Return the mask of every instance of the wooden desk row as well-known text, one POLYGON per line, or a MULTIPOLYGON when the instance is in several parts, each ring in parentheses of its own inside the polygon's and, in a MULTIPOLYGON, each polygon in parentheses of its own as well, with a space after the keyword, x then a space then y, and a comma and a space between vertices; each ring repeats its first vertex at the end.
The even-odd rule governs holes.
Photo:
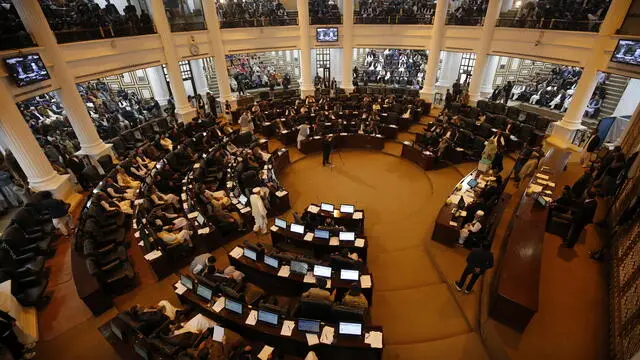
POLYGON ((318 216, 322 218, 324 223, 327 218, 331 218, 336 225, 345 227, 347 231, 351 231, 356 232, 357 235, 363 234, 364 230, 365 216, 364 210, 355 209, 354 213, 342 213, 336 209, 333 211, 326 211, 321 209, 320 205, 312 203, 305 210, 304 215, 309 218, 318 216))
POLYGON ((272 244, 275 246, 283 244, 291 245, 297 248, 301 248, 312 252, 314 258, 323 258, 333 253, 338 252, 343 249, 347 250, 351 253, 357 253, 360 258, 366 263, 368 247, 368 242, 365 236, 358 236, 355 241, 341 241, 336 237, 327 239, 315 237, 313 232, 308 232, 304 234, 299 234, 288 229, 284 229, 274 226, 270 230, 271 234, 272 244))
POLYGON ((401 157, 413 162, 417 165, 424 170, 429 170, 433 169, 435 160, 435 155, 428 151, 424 151, 417 147, 407 143, 408 142, 403 142, 401 157))
MULTIPOLYGON (((509 326, 519 331, 523 331, 538 310, 541 266, 542 260, 542 243, 544 239, 546 221, 549 208, 535 205, 537 200, 525 192, 522 196, 519 204, 510 221, 509 228, 505 236, 506 249, 500 260, 492 291, 489 315, 496 320, 509 326)), ((565 168, 571 153, 552 147, 541 162, 538 172, 549 177, 550 181, 554 181, 565 168)), ((561 190, 548 187, 556 193, 561 190)), ((537 181, 535 175, 531 182, 537 181)))
MULTIPOLYGON (((256 310, 243 303, 243 311, 241 315, 223 308, 219 311, 214 310, 213 305, 220 299, 218 295, 210 302, 188 290, 178 296, 181 302, 195 306, 200 313, 217 322, 224 327, 239 334, 250 341, 260 341, 273 345, 282 353, 303 357, 312 349, 320 359, 351 360, 355 359, 370 360, 381 360, 383 348, 373 348, 366 342, 367 334, 374 331, 382 333, 382 326, 365 326, 363 336, 356 336, 338 335, 337 324, 322 324, 333 327, 336 334, 331 344, 319 343, 309 347, 306 333, 298 330, 296 326, 292 327, 290 336, 283 335, 283 323, 279 322, 278 326, 272 326, 258 321, 254 326, 246 323, 251 311, 256 310)), ((287 319, 295 323, 296 319, 287 319)))
MULTIPOLYGON (((381 151, 384 147, 385 138, 381 135, 349 134, 345 133, 335 134, 333 141, 333 149, 348 148, 371 149, 381 151)), ((321 152, 323 148, 324 137, 318 136, 306 139, 301 142, 300 151, 305 154, 317 152, 321 152)))
MULTIPOLYGON (((290 271, 289 275, 285 277, 279 275, 283 264, 280 264, 280 268, 276 269, 264 263, 262 257, 255 260, 250 259, 244 256, 236 257, 228 253, 229 263, 240 271, 246 274, 252 282, 266 290, 270 293, 288 296, 299 296, 314 285, 314 283, 305 282, 305 275, 300 274, 290 271)), ((332 271, 332 275, 330 279, 330 289, 337 289, 336 299, 340 299, 351 287, 355 283, 360 283, 362 289, 362 293, 367 299, 371 307, 373 300, 373 291, 374 283, 373 276, 369 272, 364 264, 360 271, 360 278, 367 277, 371 283, 369 287, 361 280, 341 280, 339 271, 332 271)), ((323 263, 324 266, 330 267, 330 264, 323 263)), ((312 272, 314 268, 310 267, 308 271, 312 272)))

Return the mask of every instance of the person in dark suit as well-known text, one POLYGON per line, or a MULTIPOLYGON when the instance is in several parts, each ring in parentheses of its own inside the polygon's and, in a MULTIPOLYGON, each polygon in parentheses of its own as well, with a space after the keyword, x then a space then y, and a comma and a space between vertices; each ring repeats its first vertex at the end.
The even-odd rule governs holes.
POLYGON ((330 161, 330 155, 332 150, 333 142, 333 135, 329 135, 324 138, 323 143, 323 166, 329 165, 331 167, 333 166, 331 162, 330 161))
POLYGON ((494 264, 494 260, 492 252, 490 250, 490 245, 484 238, 481 248, 477 248, 472 250, 467 257, 467 264, 461 275, 460 279, 453 283, 458 291, 462 291, 465 285, 467 279, 471 274, 471 279, 464 290, 465 294, 469 294, 472 290, 474 285, 480 276, 484 274, 486 270, 492 268, 494 264))
POLYGON ((449 110, 451 105, 453 101, 453 94, 447 88, 446 92, 444 102, 445 100, 444 110, 449 110))
POLYGON ((572 194, 574 198, 578 199, 582 198, 585 192, 591 185, 593 181, 593 176, 594 170, 591 166, 585 170, 583 175, 572 185, 571 190, 572 194))
POLYGON ((563 247, 569 248, 573 248, 580 237, 585 227, 592 222, 597 209, 597 203, 594 191, 588 191, 585 199, 581 206, 574 212, 572 218, 573 222, 572 226, 563 242, 563 247))
POLYGON ((591 135, 586 144, 582 155, 580 161, 583 167, 588 168, 592 160, 593 153, 599 149, 601 140, 600 136, 598 134, 597 129, 594 129, 591 134, 591 135))

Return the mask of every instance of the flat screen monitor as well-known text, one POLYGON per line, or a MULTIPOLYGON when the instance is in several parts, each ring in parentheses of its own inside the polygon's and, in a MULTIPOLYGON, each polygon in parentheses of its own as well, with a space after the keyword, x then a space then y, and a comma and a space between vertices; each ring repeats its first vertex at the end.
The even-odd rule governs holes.
POLYGON ((545 207, 547 206, 547 202, 542 195, 537 196, 537 199, 536 199, 539 204, 545 207))
POLYGON ((303 319, 301 318, 299 319, 298 320, 298 330, 303 332, 318 333, 320 332, 320 320, 303 319))
POLYGON ((124 340, 122 331, 121 331, 119 327, 114 324, 112 320, 110 323, 110 328, 112 332, 115 335, 121 340, 124 340))
POLYGON ((36 54, 31 54, 5 58, 4 60, 8 73, 13 79, 17 87, 22 87, 50 79, 50 76, 43 61, 37 52, 36 54))
POLYGON ((339 334, 342 335, 352 335, 361 336, 362 334, 362 324, 360 323, 343 322, 339 322, 339 334))
POLYGON ((359 271, 355 270, 341 269, 340 278, 343 280, 350 280, 355 281, 359 280, 359 271))
POLYGON ((329 231, 325 230, 320 230, 316 229, 314 232, 314 236, 318 238, 324 239, 328 239, 330 236, 330 235, 329 231))
POLYGON ((196 291, 197 295, 198 295, 204 298, 209 301, 211 300, 213 295, 213 291, 209 288, 201 284, 198 284, 196 291))
POLYGON ((295 233, 304 234, 305 230, 304 226, 299 224, 293 224, 293 222, 290 226, 290 231, 294 232, 295 233))
POLYGON ((279 318, 278 314, 263 310, 259 310, 258 313, 258 321, 260 321, 266 323, 270 325, 277 326, 279 318))
POLYGON ((279 267, 279 263, 278 259, 265 255, 264 258, 264 263, 274 268, 278 269, 279 267))
POLYGON ((334 211, 334 205, 326 203, 321 203, 321 207, 320 205, 321 210, 332 212, 334 211))
POLYGON ((467 184, 471 189, 475 188, 478 184, 478 181, 474 178, 470 179, 467 183, 467 184))
POLYGON ((336 28, 317 28, 316 31, 316 41, 319 42, 337 42, 338 40, 338 29, 336 28))
POLYGON ((355 241, 355 233, 353 232, 340 232, 339 235, 339 240, 344 241, 355 241))
POLYGON ((340 212, 343 213, 354 213, 355 209, 354 205, 342 204, 341 204, 340 208, 340 212))
POLYGON ((636 40, 628 40, 620 39, 612 55, 611 61, 613 62, 634 65, 640 65, 640 41, 636 40))
POLYGON ((149 354, 147 350, 141 346, 137 344, 135 344, 134 347, 134 351, 144 359, 147 360, 149 359, 149 354))
POLYGON ((253 261, 257 260, 257 253, 253 250, 246 248, 244 248, 243 253, 243 255, 250 259, 255 260, 253 261))
POLYGON ((247 200, 248 200, 246 196, 243 193, 241 196, 240 194, 239 201, 243 204, 241 205, 245 205, 247 204, 247 200))
POLYGON ((182 274, 181 273, 180 280, 180 281, 184 287, 185 286, 188 289, 193 290, 193 279, 186 275, 182 274))
POLYGON ((320 277, 331 278, 331 267, 324 266, 318 265, 314 265, 313 272, 314 275, 320 277))
POLYGON ((293 260, 295 261, 291 261, 290 266, 290 270, 295 273, 306 275, 308 271, 308 264, 304 262, 293 260))
POLYGON ((228 298, 225 298, 225 309, 229 310, 233 312, 241 315, 243 310, 243 308, 242 303, 236 301, 228 298))
POLYGON ((284 220, 280 218, 276 218, 275 221, 275 226, 280 228, 285 229, 287 228, 287 222, 284 220))

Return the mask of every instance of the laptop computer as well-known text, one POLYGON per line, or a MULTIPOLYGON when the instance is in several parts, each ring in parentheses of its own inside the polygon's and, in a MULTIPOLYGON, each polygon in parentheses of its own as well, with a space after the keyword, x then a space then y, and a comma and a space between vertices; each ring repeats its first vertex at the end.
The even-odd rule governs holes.
POLYGON ((340 232, 339 235, 339 240, 342 241, 355 241, 355 233, 353 232, 340 232))
POLYGON ((348 335, 361 336, 362 334, 362 327, 363 327, 361 323, 343 322, 339 322, 338 327, 338 334, 341 335, 348 335))
POLYGON ((298 330, 302 332, 317 333, 321 332, 320 331, 320 320, 316 320, 306 319, 301 318, 299 319, 298 320, 298 330))
POLYGON ((355 209, 355 205, 341 204, 340 208, 340 212, 343 213, 354 213, 355 209))
POLYGON ((320 265, 314 265, 313 272, 314 275, 320 277, 331 278, 331 267, 324 266, 320 265))
POLYGON ((359 271, 357 270, 341 269, 340 278, 340 279, 345 280, 351 280, 355 281, 359 280, 359 271))
POLYGON ((325 211, 332 212, 334 211, 334 206, 333 204, 325 203, 321 203, 320 209, 325 211))

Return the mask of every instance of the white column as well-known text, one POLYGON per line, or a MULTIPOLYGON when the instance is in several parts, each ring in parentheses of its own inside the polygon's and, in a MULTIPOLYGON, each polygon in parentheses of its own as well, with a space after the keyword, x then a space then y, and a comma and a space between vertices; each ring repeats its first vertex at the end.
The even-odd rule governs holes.
POLYGON ((205 75, 204 70, 204 63, 202 59, 198 59, 194 60, 190 60, 192 71, 193 76, 196 87, 195 92, 202 95, 203 98, 208 90, 208 86, 205 75))
POLYGON ((348 95, 353 91, 352 65, 353 55, 353 0, 344 0, 343 17, 343 36, 342 67, 343 69, 341 86, 348 95))
POLYGON ((472 72, 472 76, 469 91, 470 105, 475 105, 480 98, 480 88, 484 78, 484 75, 487 69, 489 52, 492 39, 502 0, 489 0, 486 13, 480 41, 477 48, 475 49, 476 55, 475 63, 472 72))
POLYGON ((420 97, 427 101, 433 102, 435 91, 435 84, 438 67, 444 34, 447 8, 449 1, 445 0, 437 1, 434 19, 434 23, 432 29, 432 35, 428 49, 428 59, 424 85, 420 92, 420 97))
POLYGON ((298 13, 300 33, 300 59, 301 79, 300 78, 301 85, 301 96, 304 97, 308 95, 312 95, 316 92, 313 86, 313 80, 311 74, 312 63, 311 56, 311 47, 310 24, 308 5, 308 0, 296 0, 298 13))
POLYGON ((441 88, 443 92, 445 89, 450 88, 459 76, 459 71, 462 60, 462 53, 456 52, 449 52, 445 51, 443 54, 443 58, 440 78, 436 84, 436 86, 441 88))
POLYGON ((181 61, 177 56, 169 24, 166 15, 164 4, 162 0, 150 0, 151 13, 157 32, 160 36, 161 41, 166 62, 167 71, 169 78, 169 84, 171 88, 176 107, 176 118, 186 123, 190 122, 196 113, 196 109, 192 108, 188 101, 178 62, 181 61))
POLYGON ((35 37, 38 44, 46 49, 46 58, 54 64, 51 70, 54 78, 60 88, 60 95, 62 104, 81 146, 80 154, 90 156, 92 161, 105 154, 113 155, 110 144, 105 144, 100 138, 93 122, 89 115, 84 102, 77 90, 74 76, 69 69, 54 34, 51 30, 40 6, 38 0, 22 0, 13 2, 27 30, 35 37))
POLYGON ((68 199, 72 193, 72 185, 69 179, 69 175, 60 175, 54 170, 17 107, 5 77, 0 82, 0 127, 0 137, 2 141, 14 155, 28 179, 30 187, 36 191, 50 190, 57 198, 68 199))
POLYGON ((222 37, 218 15, 214 0, 205 0, 203 3, 203 11, 204 13, 208 31, 209 41, 215 61, 216 75, 220 96, 219 100, 222 109, 226 100, 232 103, 232 107, 235 108, 235 100, 232 94, 225 56, 225 49, 222 41, 222 37))
POLYGON ((145 71, 149 80, 152 91, 153 91, 154 97, 161 105, 166 105, 170 95, 165 77, 163 72, 161 66, 156 66, 149 68, 145 69, 145 71))
POLYGON ((554 125, 551 137, 547 139, 548 142, 561 148, 569 148, 575 150, 579 150, 571 144, 575 132, 585 127, 581 124, 584 112, 597 83, 597 76, 598 70, 606 68, 610 55, 604 52, 610 36, 614 34, 624 20, 631 2, 627 0, 613 0, 603 22, 600 27, 597 40, 594 43, 592 52, 586 60, 582 75, 579 80, 570 104, 562 120, 554 125))
MULTIPOLYGON (((493 92, 493 84, 495 76, 499 63, 499 56, 489 55, 480 91, 481 97, 485 97, 493 92)), ((505 1, 510 1, 508 0, 502 0, 505 1)))

